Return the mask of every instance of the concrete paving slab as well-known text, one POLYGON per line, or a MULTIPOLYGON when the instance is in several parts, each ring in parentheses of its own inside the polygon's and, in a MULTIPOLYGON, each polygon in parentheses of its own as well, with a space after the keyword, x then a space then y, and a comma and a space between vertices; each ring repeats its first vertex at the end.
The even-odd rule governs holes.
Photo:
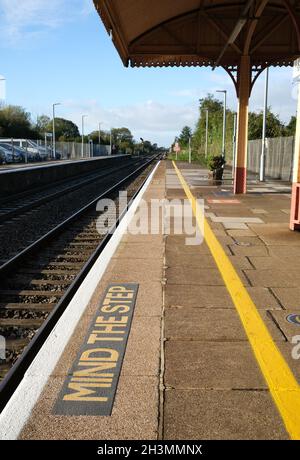
POLYGON ((254 265, 256 269, 272 269, 277 270, 278 266, 285 267, 285 269, 298 270, 300 269, 300 260, 292 255, 284 257, 278 258, 280 257, 250 257, 250 262, 254 265))
POLYGON ((235 237, 235 239, 234 239, 236 244, 241 246, 245 245, 244 246, 250 245, 248 246, 263 246, 264 244, 260 238, 255 235, 253 236, 243 236, 235 237))
MULTIPOLYGON (((210 254, 198 254, 200 253, 192 254, 184 254, 179 256, 174 252, 168 252, 166 259, 166 265, 169 267, 179 267, 202 268, 216 268, 216 264, 213 258, 210 254)), ((248 267, 250 269, 250 263, 248 267)))
POLYGON ((133 321, 127 345, 125 358, 123 364, 121 374, 129 376, 159 376, 160 368, 160 347, 161 325, 161 318, 151 317, 136 317, 133 321))
POLYGON ((211 219, 215 222, 224 223, 228 222, 243 223, 263 224, 263 222, 260 218, 248 217, 234 217, 229 216, 225 217, 216 217, 211 219))
POLYGON ((121 243, 118 248, 114 256, 118 258, 133 259, 155 259, 162 258, 163 254, 163 247, 159 245, 151 244, 146 245, 142 243, 121 243))
POLYGON ((266 247, 262 245, 260 246, 240 246, 236 244, 234 244, 230 245, 231 254, 242 256, 249 256, 247 257, 256 256, 266 256, 270 255, 266 247))
POLYGON ((290 309, 283 311, 273 311, 269 313, 285 336, 290 343, 292 339, 295 335, 300 335, 300 310, 290 309), (296 323, 291 322, 293 319, 296 323))
POLYGON ((225 285, 217 268, 199 268, 183 266, 174 266, 166 269, 167 284, 180 284, 204 286, 222 286, 225 285))
POLYGON ((165 314, 165 336, 167 339, 178 340, 215 341, 245 341, 247 338, 236 311, 232 309, 215 309, 205 308, 201 309, 187 307, 183 308, 167 308, 165 314))
POLYGON ((258 309, 267 310, 271 310, 275 309, 282 310, 280 303, 276 299, 272 294, 268 288, 260 287, 249 287, 248 285, 247 290, 254 303, 258 309))
POLYGON ((268 254, 273 257, 274 256, 278 258, 282 258, 288 256, 292 253, 295 258, 296 258, 300 257, 300 247, 296 246, 288 247, 288 245, 283 246, 271 245, 272 246, 268 246, 268 254))
POLYGON ((165 343, 165 386, 179 389, 253 389, 266 389, 267 386, 255 360, 254 355, 248 342, 214 342, 178 341, 172 340, 165 343))
POLYGON ((113 282, 120 282, 121 279, 123 283, 127 282, 132 282, 141 283, 145 281, 160 281, 162 278, 162 264, 160 259, 119 259, 114 257, 105 274, 104 279, 109 279, 113 282))
POLYGON ((199 390, 168 390, 166 394, 164 416, 164 439, 173 440, 226 439, 242 440, 289 439, 283 424, 268 391, 241 391, 199 390))
POLYGON ((243 223, 233 222, 224 222, 223 225, 225 229, 232 229, 247 230, 247 225, 243 223))
POLYGON ((269 287, 298 287, 300 283, 300 275, 299 271, 295 270, 291 271, 276 269, 278 270, 245 270, 246 275, 250 281, 252 286, 269 287))
POLYGON ((62 378, 50 378, 43 392, 39 403, 33 411, 29 420, 21 434, 20 439, 27 440, 83 440, 156 439, 158 435, 157 431, 158 409, 158 377, 143 377, 139 376, 131 377, 121 375, 116 396, 112 417, 69 417, 52 415, 52 409, 63 382, 62 378))
POLYGON ((296 287, 292 288, 283 287, 281 288, 273 288, 272 290, 277 298, 278 298, 280 302, 286 310, 292 309, 295 310, 300 310, 300 287, 296 287))
POLYGON ((269 213, 265 210, 260 208, 252 208, 251 211, 255 214, 267 214, 269 213))
POLYGON ((229 260, 231 261, 235 268, 240 269, 251 269, 253 268, 249 261, 246 257, 238 256, 228 256, 229 260))
POLYGON ((200 308, 235 308, 227 290, 225 287, 217 286, 212 287, 208 286, 203 287, 195 285, 187 286, 189 285, 169 285, 165 293, 165 303, 166 307, 174 306, 200 308))
POLYGON ((185 255, 190 254, 203 253, 210 254, 210 250, 205 242, 194 246, 186 244, 186 235, 177 236, 179 235, 168 235, 166 238, 166 255, 170 252, 182 255, 185 254, 185 255))
POLYGON ((228 230, 227 233, 232 237, 250 236, 255 236, 255 233, 247 227, 246 229, 238 229, 228 230))

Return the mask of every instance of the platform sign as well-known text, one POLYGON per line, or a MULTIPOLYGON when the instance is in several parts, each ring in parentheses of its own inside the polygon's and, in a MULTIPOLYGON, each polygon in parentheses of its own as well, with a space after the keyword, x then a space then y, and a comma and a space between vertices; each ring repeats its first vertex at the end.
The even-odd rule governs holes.
POLYGON ((182 151, 181 150, 180 146, 178 142, 176 142, 174 146, 174 152, 178 153, 178 152, 182 151))
POLYGON ((58 415, 81 416, 110 416, 112 411, 120 374, 124 357, 138 291, 138 284, 113 284, 108 286, 100 303, 99 308, 90 326, 88 333, 80 350, 67 376, 62 389, 53 409, 53 413, 58 415))

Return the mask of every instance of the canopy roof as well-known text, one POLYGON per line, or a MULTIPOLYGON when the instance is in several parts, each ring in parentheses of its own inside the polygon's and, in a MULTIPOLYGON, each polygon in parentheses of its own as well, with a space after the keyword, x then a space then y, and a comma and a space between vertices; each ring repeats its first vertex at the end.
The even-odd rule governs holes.
POLYGON ((237 66, 242 54, 250 55, 252 67, 271 65, 292 65, 294 59, 300 56, 300 5, 298 0, 247 0, 241 1, 219 0, 94 0, 96 8, 120 55, 125 66, 143 67, 162 66, 211 66, 220 65, 226 68, 237 66))

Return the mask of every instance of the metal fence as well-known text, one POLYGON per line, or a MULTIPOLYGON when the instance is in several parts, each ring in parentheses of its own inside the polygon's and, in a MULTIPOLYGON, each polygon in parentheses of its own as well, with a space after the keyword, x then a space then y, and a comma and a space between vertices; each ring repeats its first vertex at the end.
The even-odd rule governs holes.
MULTIPOLYGON (((294 146, 294 137, 279 137, 277 138, 272 138, 266 139, 266 162, 265 175, 271 178, 284 180, 288 181, 292 180, 294 146)), ((251 140, 248 144, 248 170, 254 173, 259 173, 262 144, 262 140, 251 140)))
MULTIPOLYGON (((64 160, 69 159, 78 159, 102 156, 107 156, 111 154, 111 150, 110 145, 101 145, 93 144, 93 142, 83 144, 80 142, 56 142, 56 153, 57 157, 64 160)), ((3 146, 8 145, 9 148, 15 147, 19 147, 26 152, 37 154, 39 153, 43 160, 47 155, 48 159, 53 159, 53 147, 51 141, 43 140, 15 139, 0 138, 0 145, 3 144, 3 146)))

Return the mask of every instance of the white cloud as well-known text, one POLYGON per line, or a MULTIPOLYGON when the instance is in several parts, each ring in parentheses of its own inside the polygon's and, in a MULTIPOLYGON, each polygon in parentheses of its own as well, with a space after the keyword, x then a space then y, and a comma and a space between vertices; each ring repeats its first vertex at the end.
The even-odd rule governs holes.
POLYGON ((76 20, 79 17, 87 15, 93 10, 93 3, 89 0, 10 0, 0 0, 1 31, 0 35, 2 39, 5 39, 5 43, 13 44, 17 44, 21 41, 36 37, 48 31, 62 26, 64 23, 76 20))
MULTIPOLYGON (((285 122, 289 121, 290 117, 296 113, 297 97, 297 89, 292 80, 292 68, 271 68, 269 72, 269 81, 268 104, 274 113, 278 114, 281 120, 285 122)), ((250 104, 250 110, 259 111, 263 109, 265 77, 264 72, 258 79, 253 89, 250 104)))
MULTIPOLYGON (((269 91, 268 104, 274 113, 279 115, 280 119, 284 122, 288 122, 291 116, 295 114, 296 110, 297 94, 297 86, 293 85, 292 68, 280 68, 271 68, 269 72, 269 91)), ((223 89, 227 90, 227 100, 229 108, 233 110, 237 110, 237 100, 234 86, 226 72, 219 69, 219 71, 207 73, 203 79, 203 84, 204 88, 187 88, 174 90, 171 94, 179 98, 190 100, 195 100, 206 96, 209 92, 217 98, 222 101, 224 96, 216 93, 216 89, 223 89)), ((250 111, 262 111, 264 102, 264 84, 265 78, 263 73, 256 82, 253 89, 250 100, 250 111)))
POLYGON ((169 105, 149 100, 135 105, 129 105, 117 107, 105 108, 101 107, 96 100, 90 100, 81 102, 69 101, 65 101, 60 110, 64 112, 64 116, 71 119, 81 128, 81 114, 88 114, 85 123, 86 127, 85 131, 88 132, 98 129, 99 122, 102 122, 102 129, 108 130, 112 127, 128 127, 132 132, 136 139, 143 137, 151 141, 159 144, 168 146, 173 142, 174 138, 181 130, 184 125, 190 125, 193 129, 198 117, 198 103, 196 99, 193 103, 182 105, 169 105))

